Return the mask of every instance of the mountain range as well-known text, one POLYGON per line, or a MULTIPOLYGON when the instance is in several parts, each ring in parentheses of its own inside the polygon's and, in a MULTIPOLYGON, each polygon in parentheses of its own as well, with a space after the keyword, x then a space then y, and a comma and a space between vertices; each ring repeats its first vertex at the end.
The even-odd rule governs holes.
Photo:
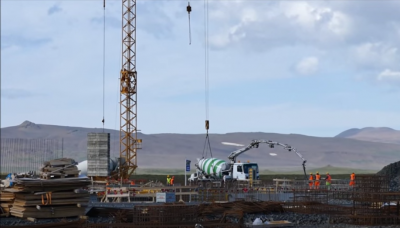
MULTIPOLYGON (((229 153, 242 147, 221 144, 224 142, 230 142, 247 145, 254 139, 270 140, 288 144, 297 149, 307 161, 307 168, 316 168, 326 166, 341 167, 366 170, 378 170, 390 163, 400 160, 400 131, 389 128, 369 128, 347 130, 333 137, 316 137, 297 134, 284 134, 257 132, 240 132, 221 134, 209 134, 211 152, 204 149, 206 134, 175 134, 171 133, 155 134, 146 134, 138 133, 138 138, 143 139, 142 148, 137 153, 138 164, 139 168, 158 169, 174 169, 185 166, 185 158, 195 163, 197 158, 212 156, 226 160, 229 153)), ((85 160, 87 155, 87 134, 91 132, 103 132, 103 129, 37 124, 27 121, 16 126, 1 128, 1 138, 12 138, 33 139, 37 138, 56 139, 63 139, 64 157, 69 157, 79 161, 85 160)), ((261 170, 280 171, 288 171, 301 170, 302 161, 296 154, 277 147, 273 148, 260 144, 259 148, 253 149, 239 156, 237 160, 257 162, 261 170), (269 156, 273 152, 278 156, 269 156)), ((111 134, 111 157, 117 157, 119 153, 119 131, 105 128, 104 132, 111 134)))
POLYGON ((385 127, 375 128, 371 127, 361 128, 363 129, 353 128, 345 131, 341 133, 334 137, 345 138, 354 139, 368 141, 376 142, 389 143, 400 144, 400 131, 392 129, 392 128, 385 127))

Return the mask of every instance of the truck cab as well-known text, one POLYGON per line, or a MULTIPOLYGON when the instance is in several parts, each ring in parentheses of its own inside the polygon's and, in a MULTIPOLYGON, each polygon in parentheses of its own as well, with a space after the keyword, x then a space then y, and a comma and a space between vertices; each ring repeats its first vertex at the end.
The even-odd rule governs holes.
POLYGON ((256 163, 234 163, 233 169, 233 173, 232 177, 235 179, 240 180, 247 180, 252 175, 249 175, 249 171, 252 170, 252 174, 253 180, 258 180, 259 178, 259 173, 258 164, 256 163))

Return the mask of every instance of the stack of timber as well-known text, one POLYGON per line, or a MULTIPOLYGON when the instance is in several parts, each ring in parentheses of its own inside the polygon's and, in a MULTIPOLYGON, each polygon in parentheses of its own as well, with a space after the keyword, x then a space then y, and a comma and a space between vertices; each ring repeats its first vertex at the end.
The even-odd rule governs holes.
MULTIPOLYGON (((14 216, 24 218, 59 218, 81 216, 85 215, 85 208, 89 202, 90 193, 85 189, 92 183, 87 177, 82 178, 76 177, 72 177, 68 178, 43 179, 31 178, 16 178, 14 181, 13 187, 4 189, 5 192, 14 193, 15 198, 10 211, 11 215, 14 216)), ((46 167, 60 167, 65 169, 68 162, 71 164, 76 163, 71 159, 59 159, 46 162, 46 167)))
POLYGON ((10 208, 12 207, 14 199, 14 193, 6 192, 1 191, 0 194, 0 202, 1 212, 0 210, 1 217, 6 216, 8 217, 10 212, 10 208))
POLYGON ((59 158, 61 159, 56 159, 49 161, 44 162, 43 166, 40 170, 41 172, 40 174, 41 178, 45 179, 62 178, 74 177, 78 177, 80 170, 78 170, 77 165, 76 167, 77 163, 74 159, 66 158, 59 158))

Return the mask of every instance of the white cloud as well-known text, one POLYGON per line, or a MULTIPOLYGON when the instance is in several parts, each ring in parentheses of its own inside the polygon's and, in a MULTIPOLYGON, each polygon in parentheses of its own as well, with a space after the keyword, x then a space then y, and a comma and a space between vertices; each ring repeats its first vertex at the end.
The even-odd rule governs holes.
POLYGON ((315 73, 318 69, 319 62, 318 58, 314 57, 307 57, 303 59, 296 65, 296 69, 298 73, 305 75, 310 75, 315 73))
POLYGON ((380 81, 390 83, 400 83, 400 71, 393 71, 389 69, 386 69, 380 73, 377 77, 378 81, 380 81))
POLYGON ((397 65, 400 61, 400 55, 399 51, 397 47, 386 43, 380 42, 367 42, 356 46, 352 50, 355 62, 360 66, 367 68, 371 68, 392 67, 397 65))
MULTIPOLYGON (((341 91, 346 86, 363 90, 369 89, 344 78, 355 74, 346 67, 350 47, 358 47, 358 65, 357 74, 364 75, 365 68, 378 62, 382 69, 397 69, 399 40, 392 39, 394 30, 382 23, 375 23, 368 33, 359 33, 359 28, 370 28, 370 23, 362 23, 356 18, 375 17, 361 13, 349 13, 350 3, 343 3, 346 7, 337 7, 338 3, 315 1, 307 2, 285 1, 210 1, 210 33, 214 47, 220 47, 219 51, 210 50, 210 103, 229 101, 225 107, 215 106, 209 107, 213 132, 244 131, 264 131, 310 133, 312 128, 327 131, 335 127, 335 134, 349 127, 363 127, 371 124, 369 118, 380 116, 381 126, 397 123, 394 118, 388 118, 399 114, 371 111, 367 118, 360 120, 356 116, 364 116, 362 111, 355 113, 341 112, 340 102, 332 102, 332 111, 302 107, 312 92, 319 93, 322 97, 329 97, 329 92, 317 83, 328 85, 336 91, 341 91), (317 73, 327 77, 292 78, 293 68, 302 74, 317 73), (274 106, 287 102, 297 103, 300 107, 274 106), (243 119, 243 124, 231 125, 238 119, 243 119), (340 126, 336 123, 344 120, 349 122, 340 126), (328 77, 337 73, 341 75, 337 77, 328 77), (336 118, 334 123, 325 120, 336 118)), ((101 125, 102 113, 102 63, 103 7, 100 1, 29 1, 22 5, 13 1, 6 1, 2 6, 2 84, 1 90, 10 98, 19 96, 18 105, 11 99, 2 99, 1 119, 3 127, 18 124, 27 118, 34 122, 88 127, 101 125), (47 11, 56 4, 63 10, 49 16, 47 11), (18 13, 18 20, 13 20, 18 13)), ((138 112, 140 129, 144 132, 203 132, 204 94, 204 56, 203 1, 191 1, 193 11, 191 15, 192 45, 188 46, 188 27, 186 2, 138 1, 137 42, 138 90, 138 112)), ((106 127, 113 128, 119 124, 119 88, 118 80, 121 63, 121 1, 109 1, 106 6, 106 127)), ((391 110, 385 96, 374 90, 368 90, 368 96, 372 96, 377 103, 367 105, 377 104, 391 110)), ((325 103, 312 99, 315 108, 325 103)), ((353 98, 355 103, 363 101, 353 98)), ((391 77, 385 76, 383 82, 391 77)), ((387 7, 383 3, 378 7, 387 7)))
POLYGON ((216 6, 211 10, 217 11, 211 15, 215 15, 215 22, 218 26, 210 40, 210 44, 216 48, 223 48, 239 44, 247 46, 257 46, 258 51, 266 50, 265 48, 274 48, 291 45, 316 43, 323 46, 334 43, 342 42, 351 35, 353 24, 352 19, 345 12, 341 12, 314 2, 286 2, 259 4, 252 4, 247 2, 240 5, 224 6, 225 12, 221 10, 216 6), (231 20, 226 20, 228 14, 231 16, 231 20))

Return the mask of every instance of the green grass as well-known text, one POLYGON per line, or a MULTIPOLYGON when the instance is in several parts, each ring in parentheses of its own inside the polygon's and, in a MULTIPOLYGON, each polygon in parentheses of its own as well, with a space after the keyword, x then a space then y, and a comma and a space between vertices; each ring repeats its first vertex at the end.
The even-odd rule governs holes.
MULTIPOLYGON (((135 172, 135 174, 140 175, 184 175, 185 171, 182 169, 149 169, 145 168, 141 169, 142 168, 137 168, 135 172)), ((188 174, 194 172, 192 169, 190 172, 187 172, 188 174)))

